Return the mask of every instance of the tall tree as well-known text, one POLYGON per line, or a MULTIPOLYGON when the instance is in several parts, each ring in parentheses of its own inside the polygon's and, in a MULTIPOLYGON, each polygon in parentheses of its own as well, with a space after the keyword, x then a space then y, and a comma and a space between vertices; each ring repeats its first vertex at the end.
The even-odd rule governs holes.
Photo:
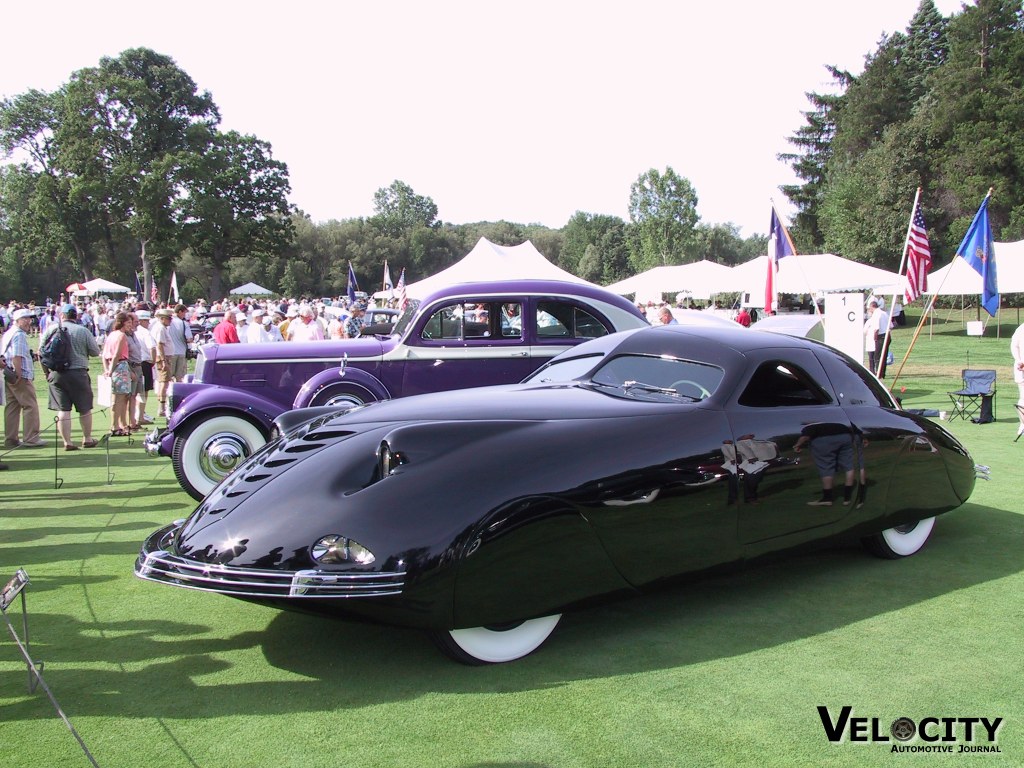
POLYGON ((202 153, 185 153, 179 156, 181 163, 172 181, 187 192, 174 204, 186 240, 194 255, 210 264, 210 296, 221 296, 221 283, 224 271, 231 259, 237 257, 256 257, 280 254, 294 236, 287 195, 290 189, 286 164, 273 158, 270 145, 252 136, 231 132, 215 133, 209 147, 202 153))
POLYGON ((438 209, 433 200, 425 196, 417 195, 409 185, 396 179, 389 187, 378 189, 374 196, 374 207, 375 215, 369 220, 388 236, 397 237, 408 233, 416 227, 431 227, 435 225, 438 209))
POLYGON ((629 252, 626 244, 625 223, 620 217, 576 211, 564 227, 560 266, 564 269, 593 282, 607 284, 626 278, 632 273, 629 266, 629 252))
POLYGON ((77 177, 63 163, 61 145, 57 136, 64 110, 64 95, 62 91, 51 93, 32 89, 24 94, 0 102, 0 151, 24 161, 16 174, 22 177, 19 227, 19 249, 32 261, 40 264, 51 258, 70 261, 63 269, 68 274, 90 279, 97 260, 96 245, 103 234, 102 222, 94 205, 71 194, 77 177))
MULTIPOLYGON (((146 251, 149 243, 176 243, 171 207, 177 193, 175 178, 189 155, 203 152, 209 144, 220 115, 209 93, 199 93, 195 82, 168 57, 145 48, 126 50, 116 58, 103 57, 98 66, 75 72, 65 90, 64 109, 56 135, 61 147, 61 164, 74 175, 69 199, 104 211, 108 245, 113 243, 113 230, 124 227, 138 243, 145 284, 148 289, 151 272, 151 254, 146 251)), ((177 248, 166 247, 161 255, 169 263, 177 248)))
MULTIPOLYGON (((804 113, 805 122, 787 141, 795 147, 797 152, 778 154, 778 159, 790 164, 796 176, 802 180, 801 184, 782 186, 782 191, 797 208, 792 234, 801 250, 815 251, 819 249, 825 241, 818 222, 827 174, 826 168, 832 155, 832 141, 835 135, 837 118, 844 104, 844 97, 842 93, 833 94, 809 92, 806 95, 813 108, 804 113)), ((843 91, 852 79, 850 74, 833 66, 826 66, 837 88, 843 91)))
POLYGON ((663 174, 653 168, 639 176, 632 186, 629 199, 630 229, 630 260, 635 270, 642 271, 658 265, 683 263, 694 258, 695 230, 699 217, 696 210, 698 200, 697 195, 689 180, 679 175, 668 166, 663 174))

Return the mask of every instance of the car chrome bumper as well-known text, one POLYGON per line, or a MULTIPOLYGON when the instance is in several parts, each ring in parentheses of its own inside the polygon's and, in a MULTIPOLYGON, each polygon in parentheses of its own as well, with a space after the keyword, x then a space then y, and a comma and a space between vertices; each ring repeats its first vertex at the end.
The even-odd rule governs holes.
POLYGON ((169 544, 180 523, 156 531, 145 543, 135 565, 135 575, 142 579, 179 587, 239 597, 268 598, 362 598, 401 595, 404 585, 405 572, 331 572, 312 569, 295 571, 258 569, 199 562, 174 555, 161 548, 169 544))

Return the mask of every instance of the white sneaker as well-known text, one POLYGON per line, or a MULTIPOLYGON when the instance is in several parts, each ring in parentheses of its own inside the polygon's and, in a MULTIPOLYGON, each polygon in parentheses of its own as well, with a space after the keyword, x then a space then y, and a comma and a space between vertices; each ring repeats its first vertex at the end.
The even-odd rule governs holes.
POLYGON ((140 419, 140 423, 149 424, 155 423, 155 420, 149 417, 148 415, 144 414, 140 419))

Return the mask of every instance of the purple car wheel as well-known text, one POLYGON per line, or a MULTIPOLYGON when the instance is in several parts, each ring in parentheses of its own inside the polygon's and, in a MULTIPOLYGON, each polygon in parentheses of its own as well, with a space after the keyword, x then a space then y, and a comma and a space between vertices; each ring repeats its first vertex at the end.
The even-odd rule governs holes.
POLYGON ((525 621, 506 627, 480 627, 433 632, 432 637, 441 650, 457 661, 471 665, 477 665, 508 662, 524 657, 539 648, 551 634, 559 622, 561 615, 557 614, 525 621))
POLYGON ((196 500, 202 500, 218 484, 267 441, 267 437, 261 429, 251 422, 241 417, 221 413, 191 422, 175 440, 172 453, 172 462, 175 474, 182 487, 196 500))

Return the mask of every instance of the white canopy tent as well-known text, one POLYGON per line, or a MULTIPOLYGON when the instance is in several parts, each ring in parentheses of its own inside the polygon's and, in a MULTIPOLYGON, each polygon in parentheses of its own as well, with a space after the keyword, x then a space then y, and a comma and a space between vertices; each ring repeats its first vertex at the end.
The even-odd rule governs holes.
MULTIPOLYGON (((406 285, 407 297, 420 299, 435 290, 455 284, 478 281, 529 279, 542 279, 559 280, 584 284, 590 283, 558 267, 549 261, 528 241, 516 246, 499 246, 482 237, 473 249, 462 259, 444 270, 424 279, 406 285)), ((380 298, 388 298, 393 291, 377 291, 374 296, 380 298)))
MULTIPOLYGON (((833 254, 802 254, 783 257, 778 263, 777 284, 779 293, 792 294, 814 294, 820 292, 873 289, 877 286, 897 284, 900 280, 897 273, 849 260, 833 254)), ((732 290, 749 292, 754 296, 764 296, 769 258, 765 255, 757 257, 732 269, 732 290)))
POLYGON ((637 302, 643 302, 649 299, 660 300, 663 293, 687 292, 694 299, 708 299, 714 294, 736 290, 734 286, 733 268, 706 260, 693 263, 655 267, 645 272, 607 286, 607 290, 620 295, 635 294, 637 302))
POLYGON ((272 295, 275 293, 253 282, 250 282, 230 290, 230 295, 237 295, 254 296, 258 295, 263 296, 272 295))
POLYGON ((132 292, 132 289, 101 278, 97 278, 82 283, 91 294, 100 293, 127 293, 132 292))
MULTIPOLYGON (((932 271, 928 277, 928 290, 924 293, 943 295, 980 295, 982 291, 982 278, 963 258, 955 257, 950 263, 940 269, 932 271)), ((1010 243, 994 242, 997 285, 1000 294, 1024 292, 1024 240, 1010 243)))

